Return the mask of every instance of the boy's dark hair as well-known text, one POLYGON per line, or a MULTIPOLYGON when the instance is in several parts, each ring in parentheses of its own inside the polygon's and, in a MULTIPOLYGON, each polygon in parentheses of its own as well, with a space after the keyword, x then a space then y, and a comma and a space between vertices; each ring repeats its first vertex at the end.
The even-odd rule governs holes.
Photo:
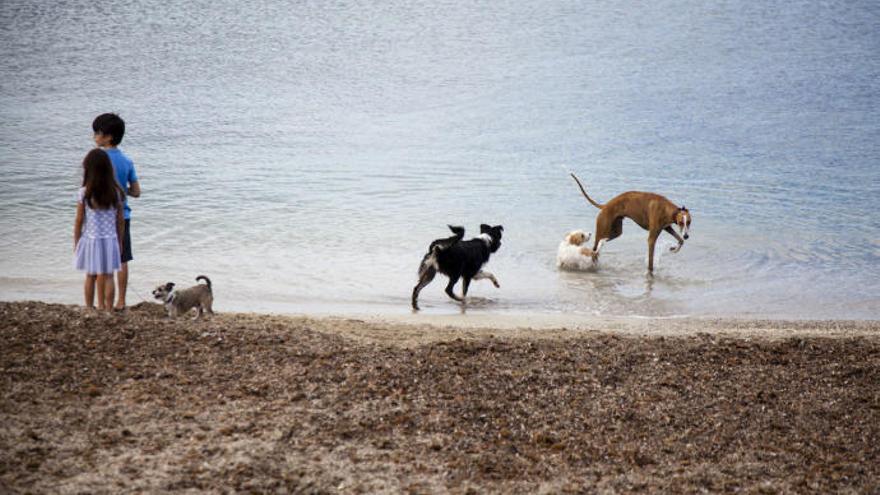
POLYGON ((95 118, 92 124, 93 132, 112 136, 111 144, 115 146, 121 142, 125 132, 125 124, 122 118, 113 113, 104 113, 95 118))

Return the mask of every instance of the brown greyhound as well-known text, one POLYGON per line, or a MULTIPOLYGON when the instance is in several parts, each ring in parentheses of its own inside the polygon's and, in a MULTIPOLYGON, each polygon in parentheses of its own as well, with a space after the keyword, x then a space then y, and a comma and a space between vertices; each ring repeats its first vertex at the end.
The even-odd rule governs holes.
POLYGON ((655 243, 660 233, 664 230, 677 239, 678 245, 669 249, 673 252, 678 252, 687 238, 692 216, 684 206, 679 207, 663 196, 653 193, 633 191, 623 193, 615 197, 603 205, 596 202, 588 196, 579 179, 571 173, 582 193, 590 203, 601 210, 597 217, 592 257, 594 262, 598 260, 599 251, 605 242, 615 239, 622 234, 623 219, 627 217, 649 232, 648 241, 648 274, 653 276, 653 263, 655 243), (681 237, 672 228, 673 223, 681 230, 681 237))

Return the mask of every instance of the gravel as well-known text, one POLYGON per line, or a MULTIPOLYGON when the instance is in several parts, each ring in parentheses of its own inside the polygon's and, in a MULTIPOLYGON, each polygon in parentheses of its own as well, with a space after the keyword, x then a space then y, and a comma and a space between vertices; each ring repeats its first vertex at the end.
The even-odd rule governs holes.
POLYGON ((720 493, 880 493, 880 327, 862 321, 857 335, 824 337, 819 333, 735 336, 694 327, 692 333, 652 336, 607 332, 558 332, 533 338, 528 331, 469 333, 442 330, 443 338, 396 345, 395 335, 432 334, 434 326, 405 326, 353 320, 224 313, 203 321, 166 319, 158 305, 143 303, 120 314, 99 314, 74 306, 21 302, 0 305, 0 492, 104 493, 163 492, 354 493, 720 493))

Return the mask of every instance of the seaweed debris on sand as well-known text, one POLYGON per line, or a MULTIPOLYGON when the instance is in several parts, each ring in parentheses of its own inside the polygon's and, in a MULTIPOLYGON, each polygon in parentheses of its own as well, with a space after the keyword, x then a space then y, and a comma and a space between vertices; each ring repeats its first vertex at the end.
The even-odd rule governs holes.
MULTIPOLYGON (((159 305, 143 303, 122 314, 99 314, 74 306, 21 302, 0 305, 0 492, 143 492, 222 491, 346 493, 444 492, 550 493, 583 492, 880 492, 880 331, 875 323, 862 323, 855 335, 830 337, 784 332, 766 338, 705 332, 697 322, 692 332, 670 337, 599 332, 557 332, 553 338, 529 336, 528 332, 468 333, 442 330, 446 338, 396 345, 392 333, 434 333, 435 326, 405 327, 351 320, 235 314, 221 315, 199 322, 165 319, 159 305)), ((845 328, 849 322, 825 322, 831 328, 845 328)))

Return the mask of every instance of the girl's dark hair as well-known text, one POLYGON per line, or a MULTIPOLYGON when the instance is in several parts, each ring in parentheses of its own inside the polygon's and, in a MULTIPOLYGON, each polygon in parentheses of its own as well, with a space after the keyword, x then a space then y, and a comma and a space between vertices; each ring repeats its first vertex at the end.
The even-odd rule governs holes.
POLYGON ((105 151, 97 148, 90 151, 83 160, 83 180, 82 184, 85 188, 84 201, 94 209, 108 209, 121 203, 124 198, 124 193, 117 182, 111 160, 105 151))
POLYGON ((92 127, 94 132, 112 136, 111 143, 114 146, 119 145, 123 138, 125 131, 125 124, 122 118, 113 113, 105 113, 100 115, 93 120, 92 127))

